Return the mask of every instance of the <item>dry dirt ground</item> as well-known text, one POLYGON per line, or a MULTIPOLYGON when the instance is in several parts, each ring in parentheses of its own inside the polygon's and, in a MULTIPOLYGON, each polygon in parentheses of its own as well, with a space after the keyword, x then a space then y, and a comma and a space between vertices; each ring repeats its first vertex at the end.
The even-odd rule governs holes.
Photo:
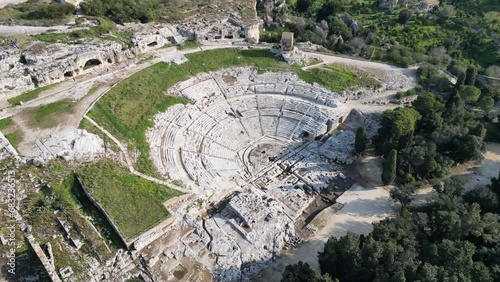
POLYGON ((356 164, 348 167, 345 174, 364 186, 355 186, 338 198, 337 202, 344 205, 340 211, 336 211, 333 207, 327 208, 320 213, 311 223, 318 227, 319 231, 297 248, 283 253, 281 257, 274 262, 260 275, 253 280, 256 281, 280 281, 282 272, 287 265, 303 261, 308 263, 312 268, 319 268, 317 257, 318 252, 323 250, 325 242, 332 236, 338 237, 345 235, 349 231, 361 234, 367 234, 373 230, 372 223, 377 222, 385 218, 394 216, 400 208, 393 203, 389 195, 389 191, 390 187, 382 185, 380 178, 381 170, 381 159, 378 157, 367 157, 356 164))
POLYGON ((498 177, 500 169, 500 143, 488 143, 486 147, 486 151, 484 154, 484 159, 482 162, 471 164, 466 164, 459 166, 454 170, 453 175, 462 175, 466 177, 467 181, 465 187, 467 191, 474 188, 477 186, 482 186, 490 183, 490 179, 493 177, 498 177))
MULTIPOLYGON (((397 214, 399 208, 391 199, 389 193, 390 186, 382 186, 380 177, 381 173, 381 157, 367 157, 359 163, 348 167, 345 174, 353 178, 362 186, 354 187, 337 199, 338 203, 345 204, 339 212, 332 207, 324 209, 311 223, 319 227, 319 231, 297 248, 286 252, 259 276, 253 281, 280 281, 282 272, 288 264, 292 264, 301 261, 307 262, 311 267, 318 268, 317 253, 323 250, 324 244, 332 235, 337 237, 345 235, 348 230, 360 234, 367 234, 373 230, 372 223, 397 214)), ((492 177, 498 177, 500 169, 500 143, 488 143, 484 155, 485 159, 479 163, 459 165, 453 172, 454 175, 463 175, 467 180, 465 188, 471 189, 477 186, 489 184, 492 177)), ((416 204, 425 202, 433 192, 429 185, 419 190, 414 200, 416 204)))
MULTIPOLYGON (((500 143, 488 143, 484 155, 484 160, 480 162, 464 164, 457 167, 453 170, 453 175, 463 175, 466 179, 465 189, 468 190, 472 189, 478 186, 483 186, 489 184, 492 177, 498 177, 500 170, 500 143)), ((430 196, 434 193, 431 186, 425 186, 419 190, 413 200, 412 204, 417 205, 425 203, 430 196)))

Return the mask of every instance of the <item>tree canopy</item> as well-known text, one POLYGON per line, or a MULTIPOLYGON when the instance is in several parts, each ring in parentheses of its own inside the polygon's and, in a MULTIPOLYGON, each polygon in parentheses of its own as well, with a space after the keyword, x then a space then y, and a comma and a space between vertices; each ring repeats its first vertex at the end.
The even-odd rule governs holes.
MULTIPOLYGON (((500 277, 500 218, 497 194, 500 190, 500 181, 496 178, 492 179, 492 184, 487 187, 482 187, 462 195, 464 181, 459 178, 453 177, 433 185, 436 193, 428 204, 402 209, 401 213, 395 217, 376 223, 372 232, 368 236, 358 235, 351 232, 339 238, 333 237, 328 240, 323 251, 318 254, 321 273, 340 281, 357 281, 361 282, 376 281, 478 281, 483 282, 498 281, 500 277)), ((304 267, 300 264, 287 267, 287 272, 294 268, 298 272, 304 267)), ((289 280, 283 276, 283 281, 308 281, 306 280, 289 280)))

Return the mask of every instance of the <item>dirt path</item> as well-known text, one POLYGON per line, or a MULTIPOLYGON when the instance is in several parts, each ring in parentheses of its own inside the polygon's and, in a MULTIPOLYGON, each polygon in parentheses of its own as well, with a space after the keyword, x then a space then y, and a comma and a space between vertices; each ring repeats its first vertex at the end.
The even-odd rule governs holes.
POLYGON ((466 177, 467 181, 465 185, 465 189, 468 190, 475 188, 477 186, 481 186, 489 184, 492 177, 498 177, 500 170, 500 143, 488 143, 484 155, 484 160, 480 162, 471 164, 464 164, 457 167, 453 170, 453 175, 461 175, 466 177))
POLYGON ((106 130, 100 126, 93 120, 87 116, 83 117, 111 139, 120 149, 126 160, 129 171, 133 174, 140 177, 159 184, 169 186, 175 189, 184 193, 190 193, 193 191, 190 191, 173 184, 172 182, 168 182, 149 176, 139 172, 134 169, 131 159, 124 145, 110 133, 106 130))
POLYGON ((336 201, 344 205, 338 212, 332 207, 327 208, 315 217, 312 224, 318 227, 319 231, 306 241, 295 249, 283 253, 281 257, 274 262, 262 273, 253 280, 256 281, 280 281, 282 272, 288 264, 293 264, 300 261, 307 262, 312 268, 319 268, 317 257, 318 253, 323 250, 325 242, 332 236, 338 237, 344 235, 349 231, 359 234, 369 234, 373 229, 373 223, 395 215, 400 208, 392 202, 389 193, 389 187, 383 187, 380 179, 381 167, 380 158, 368 157, 357 164, 347 167, 346 174, 365 186, 364 187, 356 185, 339 197, 336 201))

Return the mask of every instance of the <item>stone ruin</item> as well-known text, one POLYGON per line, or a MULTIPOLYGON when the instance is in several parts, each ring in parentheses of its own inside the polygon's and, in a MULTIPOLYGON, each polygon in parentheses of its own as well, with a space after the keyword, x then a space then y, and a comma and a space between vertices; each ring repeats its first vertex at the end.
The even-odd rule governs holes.
POLYGON ((284 32, 282 33, 281 44, 281 50, 284 52, 293 51, 294 47, 294 33, 290 32, 284 32))
POLYGON ((154 26, 150 25, 128 24, 121 29, 134 32, 131 46, 124 47, 123 43, 96 40, 79 44, 47 44, 39 42, 34 42, 23 51, 10 48, 0 49, 0 98, 9 98, 37 87, 43 86, 82 75, 108 69, 110 65, 120 63, 139 55, 164 46, 168 44, 176 44, 181 43, 186 39, 176 31, 175 26, 167 25, 154 26))
MULTIPOLYGON (((195 217, 198 213, 192 205, 174 212, 178 220, 182 218, 182 227, 192 231, 182 239, 182 255, 201 263, 212 272, 216 281, 247 281, 264 269, 270 261, 278 257, 283 248, 293 246, 302 240, 296 232, 296 222, 318 194, 336 181, 342 181, 346 178, 339 170, 339 163, 352 163, 351 151, 354 134, 349 130, 330 136, 341 120, 349 115, 350 109, 334 98, 334 94, 317 85, 311 85, 302 81, 294 73, 280 72, 259 73, 253 68, 231 68, 209 73, 201 73, 172 87, 168 93, 190 99, 191 103, 187 105, 178 104, 155 116, 155 126, 146 133, 153 162, 158 171, 166 177, 182 182, 186 188, 192 191, 205 208, 212 204, 216 205, 208 217, 194 218, 186 215, 186 210, 195 217), (340 149, 343 145, 342 157, 323 152, 335 135, 340 149)), ((153 259, 151 268, 157 278, 166 270, 153 259)), ((356 114, 356 118, 346 118, 361 123, 362 115, 356 114)), ((162 255, 152 255, 156 259, 162 255)))
POLYGON ((225 18, 223 19, 217 19, 196 21, 194 22, 183 23, 177 26, 177 31, 189 40, 204 42, 219 42, 225 40, 245 42, 253 43, 254 44, 259 42, 259 23, 245 23, 233 18, 225 18))

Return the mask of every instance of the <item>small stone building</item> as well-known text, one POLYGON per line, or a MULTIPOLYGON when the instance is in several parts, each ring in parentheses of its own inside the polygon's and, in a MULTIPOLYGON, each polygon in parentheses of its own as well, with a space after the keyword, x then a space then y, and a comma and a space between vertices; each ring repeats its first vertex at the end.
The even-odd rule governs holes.
POLYGON ((294 45, 293 47, 294 41, 294 33, 290 32, 284 32, 282 33, 281 44, 281 51, 287 51, 285 52, 292 51, 293 51, 294 45))

